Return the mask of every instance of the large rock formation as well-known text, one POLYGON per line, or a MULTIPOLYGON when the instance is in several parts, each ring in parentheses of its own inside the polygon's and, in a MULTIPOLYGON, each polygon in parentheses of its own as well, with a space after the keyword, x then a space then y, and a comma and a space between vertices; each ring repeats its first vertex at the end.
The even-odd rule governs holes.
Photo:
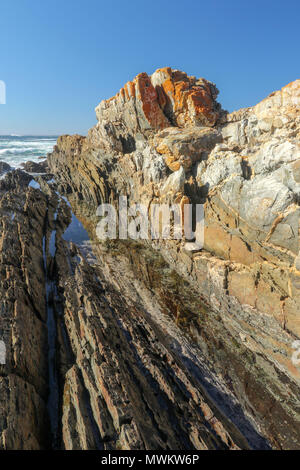
MULTIPOLYGON (((198 80, 178 71, 162 68, 149 77, 143 73, 123 88, 117 96, 101 103, 96 109, 98 123, 86 137, 61 137, 49 161, 51 171, 57 175, 60 186, 95 236, 97 206, 103 202, 117 203, 118 194, 127 195, 130 203, 141 202, 148 206, 160 202, 203 202, 205 209, 205 249, 190 254, 185 251, 183 242, 174 241, 136 242, 141 247, 147 244, 149 250, 157 250, 190 291, 199 294, 199 310, 191 308, 189 299, 179 298, 175 290, 162 295, 162 286, 155 291, 169 313, 197 345, 214 374, 222 377, 248 417, 254 421, 258 430, 276 447, 295 448, 299 445, 299 387, 300 371, 291 360, 293 340, 300 337, 299 304, 299 176, 299 81, 290 84, 254 107, 226 114, 215 101, 217 92, 215 86, 203 79, 198 80), (199 314, 201 302, 206 304, 206 312, 199 314)), ((152 282, 138 266, 144 265, 142 248, 137 250, 129 245, 125 251, 131 266, 134 258, 135 276, 152 289, 152 282)), ((117 243, 118 258, 125 257, 121 244, 117 243)), ((104 265, 107 255, 101 258, 104 265)))
POLYGON ((167 68, 156 71, 151 77, 141 73, 114 97, 96 107, 98 123, 86 136, 61 136, 48 161, 53 176, 39 175, 34 183, 25 172, 10 172, 0 182, 1 245, 0 284, 1 295, 0 336, 7 348, 7 363, 1 366, 0 448, 131 449, 300 449, 299 368, 292 361, 293 341, 300 338, 299 177, 300 80, 290 84, 254 107, 227 114, 216 101, 217 91, 212 83, 167 68), (100 242, 96 237, 97 207, 105 201, 118 206, 118 195, 127 195, 129 204, 143 203, 150 209, 156 203, 179 203, 182 210, 186 203, 203 203, 205 211, 205 236, 203 249, 186 250, 185 240, 115 240, 100 242))

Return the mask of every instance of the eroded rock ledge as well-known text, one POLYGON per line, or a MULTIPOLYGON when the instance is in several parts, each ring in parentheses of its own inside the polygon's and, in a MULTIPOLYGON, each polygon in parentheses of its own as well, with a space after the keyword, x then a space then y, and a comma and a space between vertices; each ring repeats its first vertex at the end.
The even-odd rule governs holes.
MULTIPOLYGON (((225 449, 248 448, 249 444, 259 448, 267 446, 223 382, 211 374, 197 348, 190 343, 173 320, 173 312, 167 308, 168 298, 176 291, 181 291, 186 303, 182 281, 168 266, 159 254, 148 253, 153 272, 149 271, 143 254, 140 269, 146 269, 152 280, 145 283, 140 280, 120 250, 94 245, 94 254, 64 239, 70 220, 70 210, 65 199, 59 195, 50 175, 41 176, 35 181, 26 173, 18 171, 8 174, 0 184, 3 231, 2 236, 2 269, 6 270, 3 279, 1 333, 7 347, 6 364, 1 366, 1 435, 0 448, 5 449, 190 449, 225 449)), ((195 299, 195 309, 201 304, 195 299)))
POLYGON ((291 362, 293 341, 300 338, 299 306, 300 302, 299 227, 299 174, 300 81, 293 82, 254 107, 227 114, 216 101, 217 91, 212 83, 167 68, 156 71, 152 76, 140 74, 114 97, 96 107, 98 123, 86 136, 61 136, 47 161, 55 179, 39 176, 39 188, 27 186, 31 177, 24 173, 10 173, 0 182, 2 242, 1 276, 3 295, 1 329, 8 347, 8 362, 1 370, 1 392, 0 431, 2 448, 43 448, 51 446, 72 449, 208 449, 260 448, 297 449, 300 444, 299 369, 291 362), (117 204, 119 194, 128 196, 129 204, 140 201, 150 207, 155 202, 205 203, 205 245, 203 250, 188 254, 180 241, 118 241, 102 244, 95 236, 97 206, 105 201, 117 204), (72 216, 66 198, 89 234, 92 244, 88 250, 75 238, 71 244, 64 234, 72 216), (56 324, 49 338, 49 302, 56 324), (47 410, 57 394, 57 407, 49 419, 47 410), (48 353, 49 345, 56 345, 55 361, 48 353), (24 427, 24 416, 16 412, 20 406, 28 418, 24 427), (17 400, 23 388, 22 404, 17 400), (21 321, 22 333, 16 330, 21 321))

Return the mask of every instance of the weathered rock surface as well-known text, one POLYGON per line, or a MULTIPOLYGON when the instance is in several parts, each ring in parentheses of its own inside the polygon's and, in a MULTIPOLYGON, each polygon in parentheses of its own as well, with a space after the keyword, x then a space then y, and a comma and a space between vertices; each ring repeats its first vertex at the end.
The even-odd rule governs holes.
POLYGON ((178 171, 181 165, 187 170, 189 170, 195 162, 206 159, 208 152, 214 148, 216 144, 222 141, 221 133, 214 129, 207 127, 191 127, 184 129, 173 127, 164 130, 156 134, 154 140, 154 144, 158 153, 164 155, 167 166, 173 171, 178 171))
POLYGON ((48 169, 48 165, 47 160, 43 160, 45 161, 38 162, 28 161, 23 164, 22 165, 23 169, 28 172, 31 173, 46 173, 48 169))
POLYGON ((9 173, 0 183, 0 268, 1 272, 0 281, 1 303, 0 326, 0 336, 6 347, 6 363, 0 366, 0 449, 32 449, 47 448, 49 440, 47 412, 46 408, 48 383, 47 350, 47 339, 43 253, 42 248, 47 205, 45 196, 39 191, 28 186, 31 177, 19 170, 9 173))
MULTIPOLYGON (((149 77, 142 73, 115 97, 97 107, 98 124, 89 133, 88 137, 62 136, 49 160, 51 171, 56 174, 60 190, 65 193, 93 236, 97 222, 96 209, 101 202, 117 203, 118 194, 127 195, 130 204, 137 202, 149 205, 160 202, 203 202, 205 209, 205 248, 191 255, 185 252, 183 243, 172 241, 152 242, 152 249, 159 250, 166 262, 186 284, 186 289, 197 292, 200 306, 194 312, 188 301, 179 300, 173 290, 164 301, 165 309, 171 311, 178 325, 190 336, 216 376, 222 377, 248 417, 275 448, 298 448, 300 440, 299 388, 300 370, 291 362, 293 341, 300 336, 299 297, 299 170, 299 81, 294 82, 256 106, 229 114, 222 112, 215 101, 216 92, 211 84, 205 85, 179 72, 162 69, 149 77), (177 106, 175 97, 182 93, 182 103, 190 103, 196 86, 200 96, 210 96, 210 110, 177 106), (205 315, 198 314, 203 301, 207 308, 205 315), (141 112, 146 101, 150 113, 141 112), (161 95, 170 99, 166 105, 161 95)), ((135 259, 138 271, 144 260, 141 256, 135 259)), ((128 267, 132 262, 132 250, 128 249, 128 267)), ((105 267, 108 256, 102 256, 101 262, 105 267)), ((149 245, 140 239, 138 246, 149 245)), ((111 277, 117 282, 118 274, 111 277)), ((117 253, 122 251, 119 243, 117 253)))
MULTIPOLYGON (((65 242, 60 242, 57 248, 56 260, 59 267, 59 290, 64 298, 64 322, 74 362, 65 375, 65 382, 63 394, 62 438, 66 449, 98 448, 103 449, 212 449, 248 448, 247 441, 232 423, 218 409, 208 395, 198 378, 193 376, 174 345, 175 338, 170 335, 166 326, 160 325, 152 312, 161 315, 161 307, 150 291, 137 281, 133 284, 133 277, 125 263, 124 281, 118 286, 111 285, 105 277, 101 266, 89 266, 76 247, 67 248, 65 242)), ((257 444, 263 445, 256 436, 257 444)), ((248 430, 251 436, 251 425, 248 430)))
MULTIPOLYGON (((225 402, 222 395, 226 389, 224 383, 213 378, 196 356, 196 352, 173 322, 164 317, 163 307, 151 290, 151 286, 138 281, 124 256, 117 261, 118 270, 117 277, 125 276, 121 284, 115 284, 110 269, 116 269, 114 258, 101 262, 105 254, 100 246, 94 246, 95 257, 83 256, 83 251, 63 239, 64 233, 70 221, 70 210, 65 200, 58 195, 54 184, 47 184, 47 176, 34 182, 30 175, 17 169, 0 181, 2 234, 1 239, 1 301, 0 335, 6 346, 6 361, 1 367, 0 445, 2 449, 42 449, 46 448, 89 449, 223 449, 248 448, 250 439, 252 445, 262 449, 267 445, 244 416, 233 395, 225 402), (208 393, 205 384, 206 379, 213 392, 208 393), (245 438, 234 421, 244 430, 245 438)), ((155 262, 158 275, 164 262, 158 258, 155 262)), ((164 280, 168 291, 169 271, 164 280)))
POLYGON ((7 172, 11 170, 11 169, 10 165, 5 162, 1 161, 0 162, 0 175, 2 175, 7 172))
POLYGON ((299 187, 300 81, 294 82, 252 108, 226 114, 216 102, 217 90, 210 82, 165 67, 151 75, 141 74, 123 88, 119 94, 96 107, 98 123, 86 136, 61 136, 48 160, 50 171, 56 176, 39 176, 34 183, 31 176, 19 170, 8 173, 0 182, 0 338, 6 345, 6 362, 0 366, 0 449, 36 449, 51 448, 78 449, 300 449, 300 370, 292 361, 293 341, 300 338, 299 187), (186 251, 184 240, 123 240, 100 243, 96 236, 97 208, 103 201, 117 205, 119 195, 127 195, 129 204, 144 203, 150 209, 154 203, 180 203, 181 210, 188 202, 205 204, 205 242, 203 250, 186 251))
POLYGON ((100 103, 96 110, 98 124, 89 133, 89 140, 92 146, 129 153, 135 150, 136 146, 153 132, 166 128, 172 125, 183 127, 191 124, 213 126, 219 117, 221 109, 216 100, 218 92, 214 84, 204 79, 197 79, 177 70, 171 70, 171 68, 158 69, 151 77, 144 73, 138 75, 132 82, 128 82, 115 97, 100 103))

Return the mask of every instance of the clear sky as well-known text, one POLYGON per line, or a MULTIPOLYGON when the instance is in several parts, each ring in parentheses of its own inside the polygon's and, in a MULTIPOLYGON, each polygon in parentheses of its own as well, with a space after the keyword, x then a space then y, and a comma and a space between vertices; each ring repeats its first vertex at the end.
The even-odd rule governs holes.
POLYGON ((220 91, 219 100, 225 109, 231 110, 253 105, 275 90, 300 77, 300 0, 294 0, 68 0, 0 0, 0 79, 7 83, 7 105, 0 105, 0 134, 42 134, 85 133, 96 122, 94 108, 103 99, 111 97, 129 80, 139 73, 144 71, 150 74, 159 67, 169 66, 183 70, 189 74, 204 77, 216 83, 220 91))

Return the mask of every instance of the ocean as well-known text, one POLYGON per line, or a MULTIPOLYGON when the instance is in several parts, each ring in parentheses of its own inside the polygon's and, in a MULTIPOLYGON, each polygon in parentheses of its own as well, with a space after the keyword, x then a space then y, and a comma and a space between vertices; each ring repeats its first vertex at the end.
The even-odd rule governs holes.
POLYGON ((6 162, 14 168, 20 168, 21 164, 29 160, 39 162, 41 158, 40 157, 46 158, 47 153, 51 152, 57 140, 57 136, 17 136, 11 135, 9 136, 0 136, 0 161, 6 162))

